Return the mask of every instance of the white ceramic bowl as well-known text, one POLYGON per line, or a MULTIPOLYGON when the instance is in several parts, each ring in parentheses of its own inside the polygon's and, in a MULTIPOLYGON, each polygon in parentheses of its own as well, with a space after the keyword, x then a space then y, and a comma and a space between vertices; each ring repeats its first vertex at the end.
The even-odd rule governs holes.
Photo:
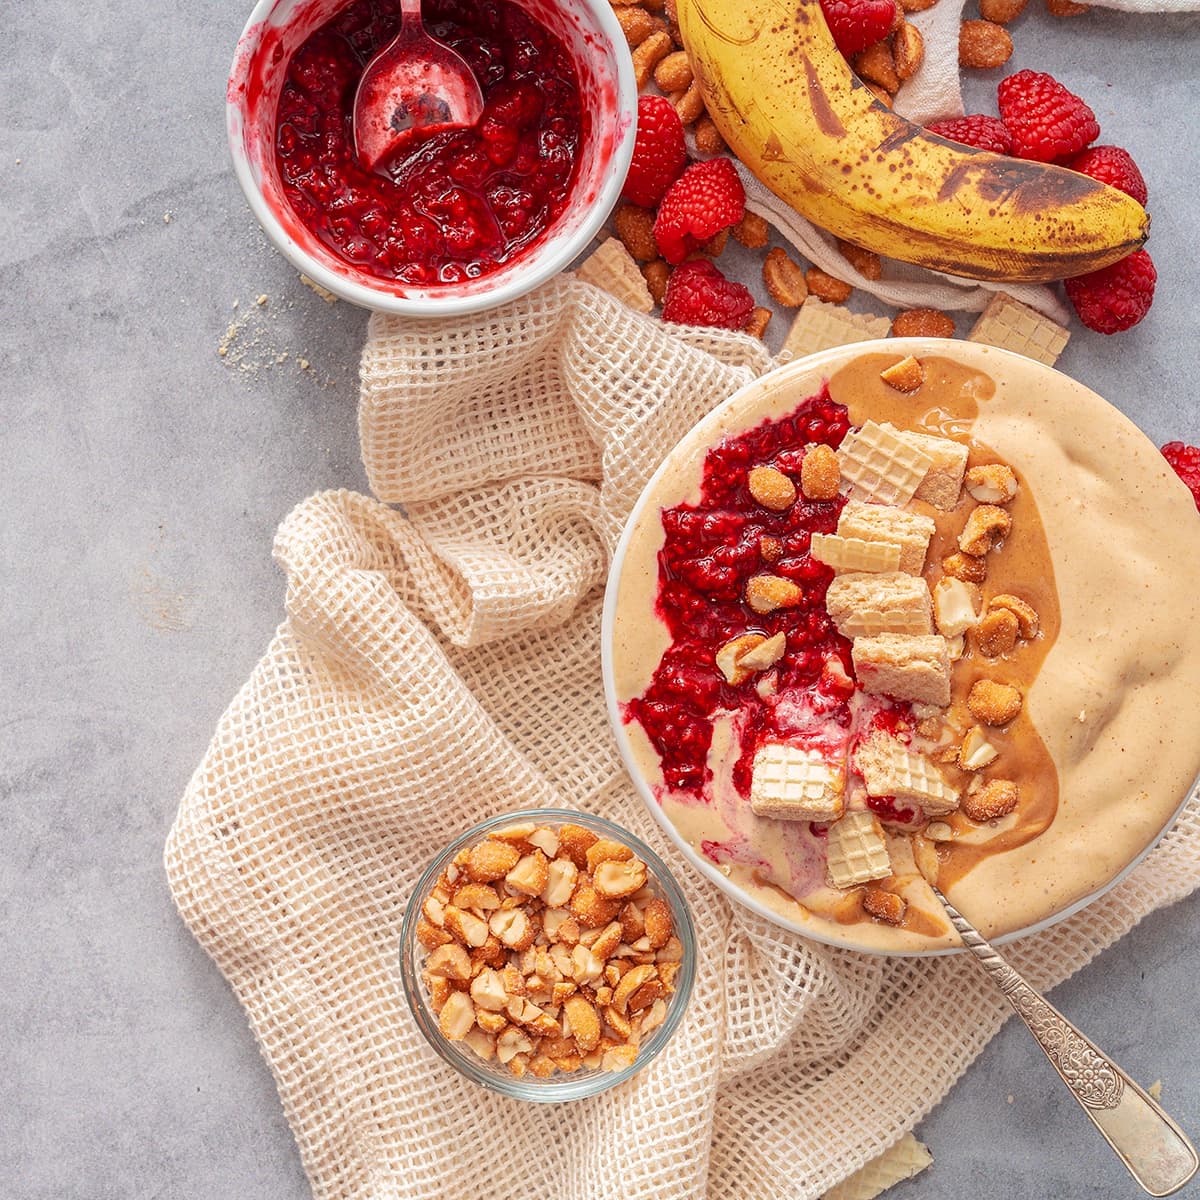
POLYGON ((637 90, 625 41, 608 0, 518 0, 521 6, 564 42, 577 68, 582 99, 591 117, 591 131, 583 146, 568 205, 539 241, 506 266, 478 279, 428 289, 381 279, 343 262, 296 218, 283 193, 274 151, 276 111, 288 62, 307 37, 348 4, 348 0, 259 0, 237 45, 227 90, 227 131, 236 175, 254 214, 274 244, 298 270, 343 299, 373 310, 419 317, 453 316, 494 307, 532 290, 568 266, 589 244, 618 198, 631 159, 636 125, 637 90))
MULTIPOLYGON (((602 665, 608 712, 622 758, 649 811, 688 861, 736 902, 790 930, 824 943, 870 953, 943 954, 956 952, 953 934, 937 945, 889 944, 889 927, 838 926, 793 907, 794 919, 771 904, 771 889, 752 895, 687 840, 664 812, 647 771, 646 749, 639 753, 622 714, 614 647, 618 631, 618 598, 625 572, 654 573, 662 536, 659 508, 695 494, 692 471, 717 441, 788 412, 844 365, 862 355, 945 355, 996 380, 1014 400, 1017 413, 1005 455, 1027 477, 1024 446, 1051 440, 1065 479, 1046 478, 1044 498, 1035 491, 1045 522, 1079 522, 1087 550, 1055 557, 1064 626, 1043 669, 1070 681, 1078 670, 1086 680, 1095 650, 1091 585, 1100 585, 1101 575, 1120 576, 1118 584, 1148 596, 1139 572, 1166 564, 1180 575, 1185 591, 1174 595, 1181 638, 1176 645, 1165 631, 1156 636, 1173 648, 1164 668, 1175 682, 1200 679, 1200 635, 1186 622, 1187 596, 1200 587, 1200 526, 1190 497, 1149 441, 1115 409, 1086 388, 1051 369, 1009 352, 969 343, 928 339, 891 339, 829 350, 784 366, 747 385, 706 416, 672 449, 635 504, 614 554, 602 618, 602 665), (1105 516, 1088 502, 1107 499, 1118 508, 1139 508, 1138 524, 1115 532, 1109 560, 1095 557, 1105 516), (1149 549, 1164 528, 1179 527, 1181 539, 1170 552, 1149 549), (681 465, 688 474, 663 483, 681 465), (1075 481, 1095 492, 1072 492, 1075 481), (1078 588, 1066 576, 1083 577, 1078 588)), ((1023 887, 1038 889, 1044 879, 1031 864, 1050 846, 1102 860, 1093 877, 1043 903, 1037 915, 990 931, 988 906, 977 893, 965 905, 952 886, 949 897, 998 944, 1035 933, 1079 911, 1125 878, 1170 828, 1195 787, 1200 756, 1188 705, 1158 703, 1136 663, 1151 658, 1157 645, 1152 602, 1127 605, 1104 635, 1136 664, 1128 699, 1117 705, 1085 687, 1062 697, 1057 724, 1073 726, 1076 710, 1101 708, 1095 736, 1138 756, 1133 782, 1116 789, 1104 777, 1094 750, 1059 768, 1059 812, 1042 837, 997 859, 1022 855, 1023 887), (1079 843, 1093 794, 1111 805, 1101 836, 1079 843), (1152 705, 1153 740, 1135 736, 1131 710, 1139 703, 1152 705), (1134 827, 1118 850, 1110 852, 1104 843, 1134 827)), ((638 673, 658 662, 657 653, 628 658, 638 673)), ((1026 703, 1052 712, 1035 682, 1026 703)), ((648 606, 639 605, 637 620, 654 620, 648 606)))

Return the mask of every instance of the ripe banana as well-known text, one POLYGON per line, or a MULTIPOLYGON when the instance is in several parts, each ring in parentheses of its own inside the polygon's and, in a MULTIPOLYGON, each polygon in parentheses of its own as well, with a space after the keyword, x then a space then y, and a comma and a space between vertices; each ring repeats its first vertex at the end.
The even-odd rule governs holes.
POLYGON ((888 256, 958 276, 991 281, 1050 281, 1097 270, 1135 251, 1146 239, 1150 219, 1142 207, 1123 192, 1066 169, 961 146, 931 134, 880 104, 854 75, 834 43, 817 0, 676 0, 678 26, 708 111, 731 149, 765 186, 822 229, 888 256))

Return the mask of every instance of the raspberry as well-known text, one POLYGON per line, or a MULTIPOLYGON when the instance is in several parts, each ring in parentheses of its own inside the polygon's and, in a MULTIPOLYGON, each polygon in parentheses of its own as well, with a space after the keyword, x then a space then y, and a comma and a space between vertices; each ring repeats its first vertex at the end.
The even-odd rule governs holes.
POLYGON ((927 126, 928 131, 955 142, 1005 155, 1010 154, 1012 149, 1012 138, 1006 126, 999 119, 980 114, 974 114, 940 121, 927 126))
POLYGON ((731 160, 725 156, 692 165, 671 185, 663 199, 654 224, 654 238, 664 258, 671 264, 677 264, 722 230, 740 221, 744 213, 745 199, 744 187, 731 160))
POLYGON ((1126 150, 1115 146, 1103 145, 1091 147, 1065 161, 1064 166, 1123 191, 1144 206, 1147 202, 1148 194, 1144 179, 1134 160, 1126 150))
POLYGON ((1200 511, 1200 447, 1188 445, 1175 440, 1162 446, 1161 451, 1168 463, 1191 492, 1195 500, 1198 511, 1200 511))
POLYGON ((820 5, 836 45, 847 59, 888 36, 895 17, 895 0, 820 0, 820 5))
POLYGON ((662 317, 664 321, 682 324, 717 327, 739 330, 745 326, 755 308, 755 300, 747 287, 728 279, 709 260, 701 259, 682 264, 671 275, 663 302, 662 317))
POLYGON ((1125 330, 1140 322, 1151 306, 1157 275, 1149 254, 1144 250, 1140 250, 1105 268, 1064 281, 1065 290, 1082 323, 1090 329, 1107 334, 1125 330))
POLYGON ((1099 127, 1093 112, 1084 102, 1049 75, 1024 69, 1002 80, 997 91, 1000 117, 1012 136, 1013 154, 1018 157, 1044 162, 1051 162, 1077 153, 1099 136, 1099 127))
POLYGON ((632 159, 622 193, 623 197, 636 205, 647 208, 656 206, 683 170, 687 160, 683 126, 674 106, 661 96, 644 96, 639 99, 636 136, 632 159))

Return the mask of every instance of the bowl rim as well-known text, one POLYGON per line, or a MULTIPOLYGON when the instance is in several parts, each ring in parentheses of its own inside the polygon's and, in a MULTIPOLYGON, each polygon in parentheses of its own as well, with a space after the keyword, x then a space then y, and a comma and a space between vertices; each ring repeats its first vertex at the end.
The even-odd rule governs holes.
POLYGON ((237 42, 226 86, 226 134, 234 172, 249 207, 272 244, 291 265, 315 283, 354 305, 374 311, 410 317, 439 318, 466 315, 494 308, 525 295, 567 268, 591 243, 619 198, 633 155, 636 132, 638 93, 630 57, 616 51, 626 43, 612 6, 605 0, 576 0, 590 11, 611 51, 617 89, 617 121, 626 123, 615 139, 611 160, 599 191, 574 232, 529 269, 517 269, 500 285, 461 296, 423 293, 418 298, 370 288, 345 277, 303 249, 282 224, 255 181, 243 140, 246 113, 244 97, 236 86, 246 44, 286 0, 257 0, 237 42))
POLYGON ((398 955, 405 998, 415 1025, 435 1053, 468 1080, 506 1097, 540 1103, 557 1103, 593 1097, 623 1083, 649 1066, 672 1040, 689 1006, 695 980, 698 951, 695 923, 685 893, 668 864, 638 836, 610 818, 580 810, 548 806, 509 810, 476 823, 453 838, 429 863, 413 887, 406 902, 398 940, 398 955), (422 912, 419 900, 429 893, 440 872, 459 850, 492 829, 524 821, 533 820, 547 824, 577 823, 619 838, 647 863, 653 878, 671 907, 676 932, 684 951, 664 1021, 640 1047, 635 1063, 619 1071, 594 1070, 566 1075, 560 1080, 503 1076, 476 1060, 471 1051, 461 1050, 429 1028, 433 1024, 416 964, 416 926, 422 912))
MULTIPOLYGON (((690 427, 669 450, 641 491, 624 524, 610 563, 603 605, 601 628, 601 666, 607 713, 623 765, 651 816, 688 862, 732 900, 774 924, 817 943, 881 957, 930 958, 967 953, 964 945, 924 949, 888 948, 859 944, 851 938, 838 939, 784 917, 742 889, 688 843, 663 811, 637 764, 616 693, 612 645, 616 618, 618 586, 628 548, 658 486, 681 447, 694 438, 705 424, 717 424, 723 415, 765 384, 818 371, 829 365, 871 353, 927 354, 965 351, 967 358, 999 356, 1061 376, 1061 372, 1008 350, 962 340, 924 337, 900 338, 889 337, 831 347, 778 366, 742 385, 690 427)), ((1168 834, 1200 784, 1198 775, 1159 832, 1128 864, 1097 889, 1033 924, 988 939, 993 945, 1003 945, 1042 932, 1078 913, 1123 882, 1168 834)))

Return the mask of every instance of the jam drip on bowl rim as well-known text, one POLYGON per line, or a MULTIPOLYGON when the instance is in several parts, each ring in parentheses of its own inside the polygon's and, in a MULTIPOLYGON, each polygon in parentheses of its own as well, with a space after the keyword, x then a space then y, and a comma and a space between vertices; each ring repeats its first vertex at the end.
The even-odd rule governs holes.
POLYGON ((587 124, 574 66, 562 42, 511 0, 425 0, 424 13, 428 31, 464 57, 481 83, 486 107, 477 126, 434 134, 394 163, 388 179, 367 170, 355 157, 352 123, 355 90, 366 64, 399 31, 400 7, 382 0, 356 0, 306 39, 289 63, 276 117, 275 151, 284 193, 296 216, 344 261, 380 278, 421 286, 458 283, 490 274, 538 242, 566 206, 587 124))

